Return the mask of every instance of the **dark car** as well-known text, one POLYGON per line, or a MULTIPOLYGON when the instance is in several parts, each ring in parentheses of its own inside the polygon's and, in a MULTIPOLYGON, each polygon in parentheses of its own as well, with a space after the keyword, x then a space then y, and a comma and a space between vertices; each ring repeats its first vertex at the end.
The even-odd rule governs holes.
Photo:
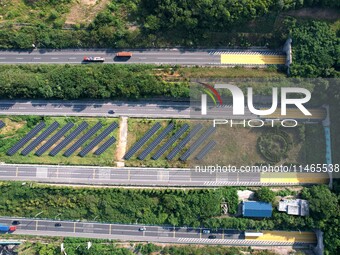
POLYGON ((61 227, 62 226, 61 223, 55 223, 55 227, 61 227))
POLYGON ((216 239, 216 235, 209 235, 209 237, 207 238, 212 239, 216 239))
POLYGON ((116 112, 113 110, 109 110, 108 113, 110 114, 114 114, 116 112))
POLYGON ((20 225, 21 224, 20 221, 16 220, 12 222, 12 225, 20 225))

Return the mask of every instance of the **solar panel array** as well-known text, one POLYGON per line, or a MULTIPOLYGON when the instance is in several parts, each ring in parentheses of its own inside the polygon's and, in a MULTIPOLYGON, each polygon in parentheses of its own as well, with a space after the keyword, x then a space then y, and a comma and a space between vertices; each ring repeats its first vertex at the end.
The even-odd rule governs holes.
POLYGON ((100 134, 87 145, 79 154, 82 157, 86 156, 86 154, 87 154, 97 145, 106 137, 114 130, 118 127, 118 124, 115 122, 114 122, 100 134))
POLYGON ((92 136, 104 125, 100 122, 98 122, 85 134, 78 140, 67 150, 66 151, 63 155, 67 157, 71 156, 76 150, 80 148, 82 144, 83 144, 92 136))
POLYGON ((167 150, 174 144, 177 139, 181 136, 188 130, 190 126, 188 124, 184 124, 167 142, 152 156, 152 159, 156 160, 162 156, 166 150, 167 150))
POLYGON ((74 126, 74 123, 70 122, 69 122, 64 126, 54 135, 43 145, 36 151, 35 155, 40 156, 44 153, 53 145, 68 131, 74 126))
POLYGON ((101 147, 94 152, 95 155, 99 155, 106 151, 114 142, 115 144, 116 139, 114 137, 110 137, 101 147))
POLYGON ((59 127, 59 123, 57 122, 55 122, 52 124, 44 131, 33 141, 25 148, 22 150, 21 154, 24 156, 28 155, 32 150, 36 147, 46 138, 59 127))
POLYGON ((5 125, 5 124, 1 119, 0 121, 0 129, 4 127, 5 125))
POLYGON ((210 141, 196 156, 195 158, 198 160, 199 160, 203 159, 206 155, 211 150, 216 146, 216 142, 214 141, 210 141))
POLYGON ((215 127, 210 127, 198 138, 180 158, 181 161, 187 160, 192 153, 204 142, 204 140, 208 138, 216 129, 215 127))
POLYGON ((70 134, 60 143, 49 153, 50 156, 54 156, 56 155, 65 147, 74 139, 85 129, 89 126, 88 125, 87 122, 84 121, 70 134))
POLYGON ((125 154, 124 159, 128 160, 129 159, 147 142, 156 132, 161 126, 160 123, 157 122, 140 140, 134 144, 130 150, 125 154))
POLYGON ((11 148, 7 151, 7 155, 11 156, 13 155, 22 147, 38 133, 45 127, 45 123, 43 122, 41 122, 33 128, 30 132, 17 143, 11 148))
POLYGON ((155 140, 151 142, 151 143, 138 157, 138 159, 143 160, 144 160, 149 153, 165 138, 165 136, 169 134, 173 128, 174 127, 174 123, 170 123, 159 135, 155 140))
POLYGON ((202 124, 199 124, 195 125, 188 135, 166 156, 166 159, 171 160, 181 151, 190 140, 191 139, 201 130, 202 126, 202 124))

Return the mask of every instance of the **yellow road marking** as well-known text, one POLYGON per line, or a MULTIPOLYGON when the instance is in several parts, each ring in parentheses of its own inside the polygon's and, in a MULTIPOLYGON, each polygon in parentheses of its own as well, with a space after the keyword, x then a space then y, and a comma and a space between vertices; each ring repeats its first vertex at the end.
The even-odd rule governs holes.
POLYGON ((294 183, 298 184, 299 183, 314 184, 318 183, 319 184, 326 184, 329 182, 328 175, 327 173, 261 173, 261 183, 294 183))
POLYGON ((269 64, 285 64, 286 59, 286 55, 272 55, 254 54, 250 55, 246 54, 221 54, 221 64, 260 64, 264 65, 269 64))
POLYGON ((316 243, 316 236, 314 232, 308 232, 288 231, 260 231, 264 234, 262 236, 254 237, 246 237, 247 240, 268 241, 272 241, 291 242, 299 242, 312 243, 316 243))

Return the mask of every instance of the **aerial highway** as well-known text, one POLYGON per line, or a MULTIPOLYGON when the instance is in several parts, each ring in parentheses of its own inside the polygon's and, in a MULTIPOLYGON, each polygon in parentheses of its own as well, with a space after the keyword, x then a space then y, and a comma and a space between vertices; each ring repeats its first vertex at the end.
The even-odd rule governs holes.
MULTIPOLYGON (((183 101, 120 101, 89 100, 85 101, 75 100, 64 101, 60 100, 0 100, 0 115, 30 115, 53 116, 74 116, 97 117, 101 116, 112 117, 126 116, 131 117, 167 118, 201 118, 200 109, 191 106, 189 102, 183 101)), ((281 117, 277 114, 272 116, 260 116, 252 114, 246 107, 244 115, 233 115, 233 110, 232 105, 225 105, 218 107, 209 107, 208 114, 205 118, 234 119, 254 119, 258 118, 267 119, 265 118, 276 119, 281 117)), ((326 115, 326 111, 322 108, 310 109, 312 116, 303 116, 297 109, 288 109, 288 115, 284 118, 305 119, 306 121, 313 120, 319 121, 324 119, 326 115)))
MULTIPOLYGON (((105 116, 111 116, 115 117, 119 116, 138 117, 163 118, 189 118, 195 116, 199 117, 199 112, 194 111, 189 102, 153 101, 140 101, 136 102, 128 101, 123 102, 119 101, 81 101, 43 100, 0 100, 0 115, 21 115, 66 116, 90 116, 94 117, 105 116), (112 109, 114 113, 109 114, 112 109)), ((230 117, 238 119, 249 118, 257 118, 257 115, 254 115, 248 111, 243 115, 233 117, 232 108, 229 104, 224 107, 218 108, 209 111, 209 117, 216 116, 222 118, 230 117)))
POLYGON ((189 169, 169 168, 116 167, 81 166, 43 165, 30 165, 8 164, 1 163, 0 166, 0 180, 23 181, 33 181, 45 183, 79 184, 92 185, 143 186, 160 186, 207 187, 232 186, 259 186, 261 185, 276 186, 299 185, 304 184, 327 183, 328 179, 327 174, 297 173, 259 173, 239 172, 229 173, 225 172, 205 173, 189 169))
POLYGON ((154 64, 206 65, 237 64, 245 64, 249 62, 250 65, 257 64, 263 65, 268 64, 284 64, 285 56, 283 53, 266 49, 251 49, 247 50, 223 49, 195 49, 172 48, 170 49, 125 49, 133 54, 131 58, 127 59, 120 59, 115 57, 120 50, 106 49, 76 49, 54 50, 44 49, 22 50, 0 50, 0 64, 43 64, 82 64, 85 56, 106 58, 104 63, 111 64, 117 63, 124 64, 135 63, 154 64), (245 58, 245 62, 239 62, 241 58, 245 58))
MULTIPOLYGON (((278 238, 278 241, 271 239, 262 238, 261 240, 252 240, 246 239, 243 231, 224 229, 208 229, 185 227, 171 226, 146 226, 142 224, 116 224, 80 221, 70 221, 50 220, 34 218, 26 218, 0 217, 0 223, 9 225, 15 220, 19 220, 20 224, 17 229, 13 234, 41 235, 46 236, 60 236, 83 237, 91 238, 110 239, 126 241, 142 241, 172 243, 190 243, 213 244, 219 244, 243 246, 256 245, 271 245, 284 246, 299 245, 303 246, 308 245, 315 244, 315 234, 308 232, 291 232, 290 239, 278 238), (210 233, 206 233, 207 229, 210 233)), ((275 233, 280 237, 279 232, 275 233)))

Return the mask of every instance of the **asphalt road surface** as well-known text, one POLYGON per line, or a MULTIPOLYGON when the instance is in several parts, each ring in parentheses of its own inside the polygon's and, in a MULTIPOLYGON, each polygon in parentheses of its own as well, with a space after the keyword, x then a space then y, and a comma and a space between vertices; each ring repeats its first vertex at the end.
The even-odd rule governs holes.
MULTIPOLYGON (((239 172, 231 173, 221 172, 212 174, 208 173, 199 173, 194 170, 187 169, 165 168, 138 168, 126 167, 122 168, 114 167, 78 166, 39 165, 0 164, 0 180, 25 181, 32 181, 48 183, 79 184, 95 185, 148 186, 177 186, 200 187, 237 186, 257 186, 262 185, 261 180, 261 173, 249 173, 239 172)), ((278 186, 297 185, 293 183, 272 182, 265 184, 267 185, 278 186)))
MULTIPOLYGON (((136 102, 102 101, 72 101, 34 100, 30 101, 16 100, 0 100, 0 115, 32 115, 55 116, 110 116, 114 117, 121 116, 138 117, 161 118, 201 118, 200 111, 196 111, 190 107, 190 102, 163 102, 165 101, 149 102, 144 101, 136 102), (109 113, 110 109, 114 111, 114 115, 109 113)), ((208 118, 215 118, 250 119, 258 118, 258 116, 253 114, 246 110, 244 115, 233 116, 232 112, 232 108, 229 104, 224 107, 214 108, 209 110, 208 118)))
POLYGON ((19 220, 21 224, 17 226, 17 230, 12 234, 44 235, 42 236, 63 236, 82 237, 108 239, 112 239, 126 241, 145 241, 156 242, 181 243, 223 244, 234 245, 240 246, 245 245, 290 245, 297 244, 304 245, 304 243, 281 242, 271 241, 265 241, 245 240, 244 233, 237 230, 231 230, 219 229, 215 230, 209 229, 210 233, 205 234, 202 228, 193 228, 179 227, 147 226, 139 224, 112 224, 92 222, 68 221, 49 220, 6 217, 0 217, 0 224, 11 225, 13 220, 19 220), (208 238, 213 234, 216 238, 212 239, 208 238), (147 229, 144 231, 139 231, 143 227, 147 229), (59 227, 54 224, 61 223, 59 227))
MULTIPOLYGON (((218 50, 210 49, 194 50, 173 48, 171 49, 139 49, 126 50, 133 53, 133 56, 128 59, 118 58, 114 57, 119 50, 105 49, 96 50, 90 49, 76 49, 56 50, 36 49, 28 51, 26 50, 4 50, 0 51, 0 64, 34 64, 42 63, 51 64, 79 64, 83 63, 84 56, 91 57, 101 57, 105 58, 105 63, 115 64, 113 63, 126 64, 133 63, 156 64, 169 64, 174 65, 178 64, 185 65, 221 65, 221 54, 236 50, 225 49, 227 50, 218 50)), ((271 54, 271 51, 263 49, 261 50, 244 50, 242 52, 271 54)), ((278 52, 273 51, 273 55, 278 52)), ((103 63, 95 63, 99 65, 103 63)))

